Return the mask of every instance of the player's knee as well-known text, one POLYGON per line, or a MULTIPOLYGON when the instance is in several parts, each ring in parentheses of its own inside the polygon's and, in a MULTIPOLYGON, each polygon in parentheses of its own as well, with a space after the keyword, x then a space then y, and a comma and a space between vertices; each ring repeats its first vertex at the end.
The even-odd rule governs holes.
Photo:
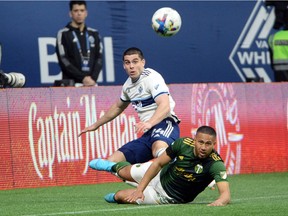
POLYGON ((126 161, 126 159, 123 153, 119 151, 117 151, 115 152, 106 159, 110 161, 112 162, 115 162, 126 161))
POLYGON ((166 148, 167 147, 163 147, 159 149, 158 149, 155 154, 156 159, 158 157, 165 152, 166 148))
POLYGON ((129 203, 124 199, 128 196, 129 192, 128 194, 127 191, 131 191, 129 189, 127 190, 119 190, 119 191, 115 193, 114 198, 116 202, 120 204, 127 203, 129 203))

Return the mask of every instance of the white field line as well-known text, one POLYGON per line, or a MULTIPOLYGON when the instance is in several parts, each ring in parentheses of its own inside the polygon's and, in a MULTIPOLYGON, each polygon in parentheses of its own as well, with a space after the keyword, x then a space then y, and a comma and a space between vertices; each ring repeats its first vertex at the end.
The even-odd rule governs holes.
MULTIPOLYGON (((27 215, 21 215, 24 216, 46 216, 63 215, 73 215, 89 213, 106 212, 124 211, 130 210, 147 209, 145 208, 160 207, 164 205, 152 205, 138 206, 138 207, 134 205, 134 207, 120 208, 112 209, 108 209, 92 210, 86 211, 68 212, 51 213, 27 215)), ((170 205, 165 205, 166 207, 170 205)))
MULTIPOLYGON (((93 210, 85 211, 65 212, 50 213, 40 214, 22 215, 23 216, 46 216, 65 215, 78 215, 90 213, 105 212, 125 211, 130 210, 134 210, 150 208, 166 207, 167 208, 169 206, 175 206, 175 204, 167 204, 163 205, 152 205, 136 206, 124 208, 108 209, 93 210)), ((268 196, 262 197, 251 197, 240 199, 232 199, 232 203, 233 203, 241 201, 253 200, 268 199, 279 199, 288 198, 288 194, 283 195, 268 196)), ((213 201, 211 201, 205 201, 201 202, 193 202, 190 204, 209 203, 213 201)), ((186 205, 188 204, 183 204, 186 205)))

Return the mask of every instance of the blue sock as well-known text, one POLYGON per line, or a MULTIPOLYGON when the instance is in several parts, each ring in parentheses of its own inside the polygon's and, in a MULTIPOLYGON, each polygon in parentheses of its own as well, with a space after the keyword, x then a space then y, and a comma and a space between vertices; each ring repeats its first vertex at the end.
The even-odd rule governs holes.
POLYGON ((117 203, 117 202, 114 197, 115 195, 115 193, 110 193, 106 195, 105 196, 104 198, 105 200, 106 201, 109 203, 117 203))
POLYGON ((113 172, 112 167, 117 163, 106 160, 102 159, 94 159, 89 162, 89 167, 95 170, 104 171, 113 172))

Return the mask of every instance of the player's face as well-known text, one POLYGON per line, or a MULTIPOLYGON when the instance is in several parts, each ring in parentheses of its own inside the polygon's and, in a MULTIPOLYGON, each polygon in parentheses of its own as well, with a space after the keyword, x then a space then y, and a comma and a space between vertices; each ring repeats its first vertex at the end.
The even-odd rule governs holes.
POLYGON ((87 16, 87 11, 85 5, 81 5, 75 4, 77 5, 73 5, 73 7, 71 11, 70 12, 70 17, 72 18, 72 22, 74 22, 78 25, 80 25, 84 23, 87 16))
POLYGON ((202 159, 203 158, 207 158, 211 153, 213 149, 215 144, 216 144, 216 138, 213 136, 207 134, 201 133, 197 133, 195 139, 195 145, 194 154, 198 157, 202 159))
POLYGON ((132 80, 132 81, 136 81, 140 76, 144 69, 145 64, 145 60, 140 58, 138 54, 133 54, 131 55, 125 55, 124 58, 123 66, 125 70, 128 75, 132 80))

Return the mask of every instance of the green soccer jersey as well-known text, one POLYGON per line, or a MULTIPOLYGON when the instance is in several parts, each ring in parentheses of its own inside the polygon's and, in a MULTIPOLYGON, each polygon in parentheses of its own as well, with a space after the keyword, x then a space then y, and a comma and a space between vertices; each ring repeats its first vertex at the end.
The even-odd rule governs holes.
POLYGON ((214 150, 213 151, 208 158, 200 159, 194 155, 194 140, 191 138, 180 138, 175 141, 171 146, 166 149, 166 153, 174 160, 170 163, 163 167, 160 174, 160 180, 163 188, 169 196, 175 199, 180 203, 184 203, 193 201, 198 194, 200 193, 215 179, 216 182, 227 181, 227 175, 225 166, 219 154, 214 150))

